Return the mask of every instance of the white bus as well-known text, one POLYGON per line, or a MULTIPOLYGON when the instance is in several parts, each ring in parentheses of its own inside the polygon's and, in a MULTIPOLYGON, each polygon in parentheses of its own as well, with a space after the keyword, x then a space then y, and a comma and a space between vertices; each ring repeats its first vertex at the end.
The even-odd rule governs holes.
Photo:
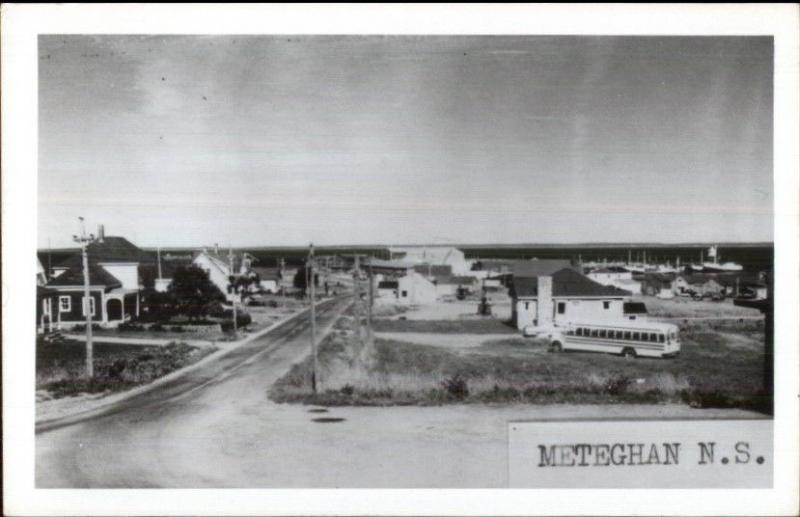
POLYGON ((550 350, 556 352, 567 350, 591 351, 618 354, 632 358, 639 356, 648 357, 674 357, 678 355, 681 347, 677 325, 666 323, 632 320, 626 320, 618 322, 578 323, 568 323, 545 329, 534 327, 526 327, 523 331, 525 336, 545 338, 549 341, 550 350))

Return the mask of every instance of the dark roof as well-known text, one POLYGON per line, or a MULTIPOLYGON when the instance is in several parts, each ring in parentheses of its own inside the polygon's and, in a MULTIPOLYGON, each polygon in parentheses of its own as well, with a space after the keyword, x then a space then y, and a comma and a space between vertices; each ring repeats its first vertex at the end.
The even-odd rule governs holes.
POLYGON ((447 285, 473 285, 476 281, 475 277, 469 276, 450 275, 448 276, 436 277, 435 280, 438 284, 447 285))
POLYGON ((515 261, 513 265, 513 273, 515 277, 525 277, 534 278, 543 275, 552 275, 556 272, 565 269, 570 269, 577 272, 576 270, 568 259, 535 259, 524 261, 515 261))
MULTIPOLYGON (((88 257, 91 263, 108 262, 147 262, 153 259, 149 255, 123 237, 107 236, 102 241, 97 241, 90 243, 87 247, 88 257)), ((82 266, 82 254, 78 252, 57 265, 60 267, 82 266)))
POLYGON ((424 275, 429 275, 437 277, 443 277, 452 275, 452 266, 448 265, 429 264, 418 264, 413 266, 414 271, 424 275))
POLYGON ((271 268, 267 267, 252 267, 252 270, 258 275, 261 280, 277 280, 281 278, 280 273, 280 268, 274 267, 271 268))
POLYGON ((719 283, 716 278, 712 276, 702 275, 681 275, 680 277, 684 279, 688 284, 693 285, 701 285, 706 283, 710 281, 714 281, 719 283))
MULTIPOLYGON (((605 286, 593 281, 571 268, 564 268, 552 274, 553 282, 553 297, 615 297, 630 296, 631 292, 612 286, 605 286)), ((538 279, 529 277, 518 277, 514 276, 511 292, 511 297, 536 297, 538 293, 538 279)))
MULTIPOLYGON (((109 289, 123 286, 121 282, 115 277, 100 266, 89 265, 89 275, 90 285, 95 286, 103 286, 109 289)), ((81 267, 71 267, 63 273, 51 280, 47 285, 47 287, 84 286, 83 271, 81 267)))
POLYGON ((48 296, 52 296, 58 293, 58 291, 54 289, 39 285, 37 285, 36 289, 36 293, 37 299, 43 298, 48 296))

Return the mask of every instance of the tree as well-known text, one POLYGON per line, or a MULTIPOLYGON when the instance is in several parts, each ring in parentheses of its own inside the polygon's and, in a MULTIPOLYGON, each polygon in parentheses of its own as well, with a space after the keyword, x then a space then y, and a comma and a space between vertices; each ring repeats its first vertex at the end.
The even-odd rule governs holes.
MULTIPOLYGON (((308 287, 307 282, 307 266, 303 265, 305 266, 298 268, 297 272, 294 277, 293 282, 294 287, 302 290, 303 297, 305 296, 307 287, 308 287)), ((314 286, 319 288, 319 274, 315 272, 314 277, 314 286)))
POLYGON ((187 267, 179 267, 175 269, 172 282, 167 292, 174 298, 175 306, 178 312, 186 315, 191 319, 201 318, 207 314, 207 307, 210 303, 224 300, 225 296, 210 280, 207 272, 194 264, 187 267))

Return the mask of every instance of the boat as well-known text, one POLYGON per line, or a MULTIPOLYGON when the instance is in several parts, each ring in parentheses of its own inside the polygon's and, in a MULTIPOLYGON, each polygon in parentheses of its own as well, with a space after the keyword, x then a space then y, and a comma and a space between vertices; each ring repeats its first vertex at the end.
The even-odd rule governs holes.
POLYGON ((708 252, 708 256, 714 260, 710 262, 706 261, 702 262, 702 270, 708 272, 739 272, 744 268, 739 264, 732 262, 719 263, 719 256, 717 246, 714 245, 709 248, 708 252))

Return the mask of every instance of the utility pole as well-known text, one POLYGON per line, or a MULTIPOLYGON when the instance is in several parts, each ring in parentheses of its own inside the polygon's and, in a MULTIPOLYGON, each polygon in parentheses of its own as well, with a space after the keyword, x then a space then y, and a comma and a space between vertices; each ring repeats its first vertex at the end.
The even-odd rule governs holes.
POLYGON ((158 279, 161 280, 162 278, 161 256, 160 251, 160 247, 157 247, 157 254, 158 274, 158 279))
POLYGON ((354 283, 353 287, 354 291, 354 302, 353 307, 356 324, 356 330, 359 341, 361 341, 361 322, 360 299, 360 259, 359 255, 354 255, 354 283))
POLYGON ((237 289, 235 277, 234 272, 234 259, 232 249, 232 247, 229 247, 229 263, 231 284, 233 293, 232 294, 232 304, 234 339, 238 338, 237 310, 236 301, 237 293, 237 289))
POLYGON ((312 390, 316 395, 317 391, 318 361, 316 338, 315 290, 314 273, 314 252, 313 243, 310 244, 307 270, 309 277, 309 283, 311 303, 310 311, 311 327, 311 344, 313 360, 312 379, 311 377, 312 386, 312 390))
POLYGON ((372 261, 370 260, 368 267, 369 286, 368 299, 368 312, 367 316, 368 330, 370 337, 372 334, 372 317, 374 297, 373 288, 374 288, 373 275, 372 261))
POLYGON ((86 376, 90 379, 94 377, 93 359, 92 318, 90 290, 89 263, 87 249, 88 245, 96 240, 93 234, 87 236, 85 230, 84 217, 79 217, 81 225, 81 236, 73 236, 73 240, 80 245, 82 253, 83 276, 84 282, 84 293, 82 302, 82 306, 86 317, 86 376))

